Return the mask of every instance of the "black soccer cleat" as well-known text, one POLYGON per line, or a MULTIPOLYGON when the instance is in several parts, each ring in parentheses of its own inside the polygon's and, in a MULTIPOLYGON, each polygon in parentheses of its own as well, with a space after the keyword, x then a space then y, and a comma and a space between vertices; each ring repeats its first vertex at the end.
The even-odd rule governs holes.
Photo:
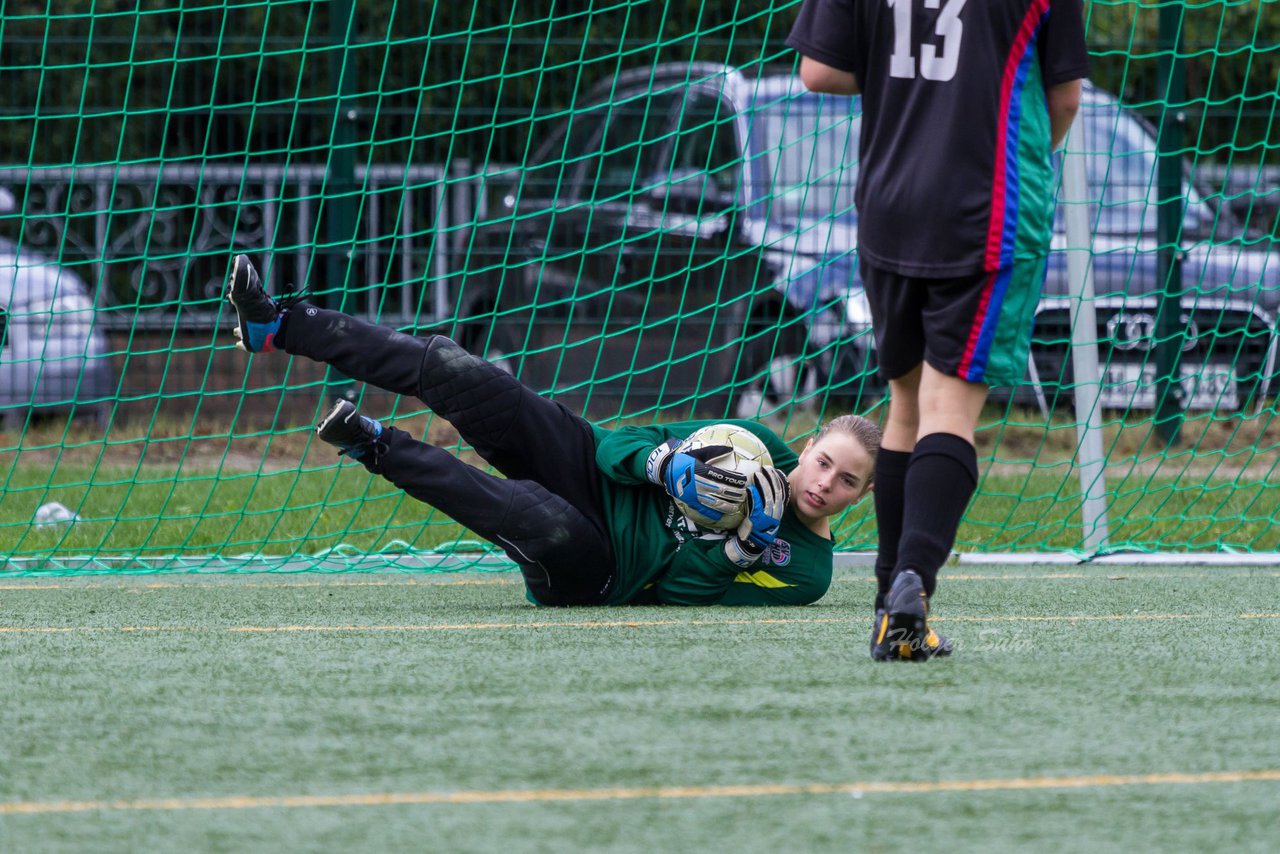
MULTIPOLYGON (((880 609, 876 611, 870 642, 870 657, 876 661, 884 661, 895 660, 896 646, 892 641, 888 631, 888 616, 886 610, 880 609)), ((930 628, 927 633, 922 648, 927 654, 921 657, 914 657, 909 660, 919 660, 923 658, 950 656, 953 651, 953 645, 949 638, 930 628)))
POLYGON ((904 570, 897 575, 885 600, 885 609, 877 610, 871 638, 870 650, 872 659, 878 661, 919 661, 951 655, 953 648, 951 641, 927 626, 928 598, 918 574, 912 570, 904 570))
POLYGON ((345 455, 358 460, 362 458, 371 450, 383 431, 381 423, 376 420, 359 414, 354 404, 341 398, 317 426, 316 433, 320 439, 337 447, 340 455, 345 455))
POLYGON ((297 301, 302 298, 302 294, 290 294, 277 299, 267 294, 256 269, 247 255, 236 255, 233 259, 231 271, 227 280, 227 299, 236 311, 237 319, 233 333, 237 339, 236 347, 251 353, 275 351, 275 338, 279 331, 283 314, 297 301))
POLYGON ((888 638, 888 615, 884 609, 876 609, 870 643, 870 657, 876 661, 885 661, 889 660, 893 651, 888 638))

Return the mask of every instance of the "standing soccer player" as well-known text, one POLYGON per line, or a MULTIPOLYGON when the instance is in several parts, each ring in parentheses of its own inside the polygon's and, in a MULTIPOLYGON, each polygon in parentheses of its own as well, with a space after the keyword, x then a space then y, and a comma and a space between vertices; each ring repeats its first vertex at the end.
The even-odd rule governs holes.
POLYGON ((926 624, 929 601, 977 482, 975 427, 991 385, 1015 385, 1023 376, 1051 238, 1056 185, 1051 153, 1062 141, 1079 106, 1081 81, 1089 72, 1080 0, 805 0, 787 43, 801 53, 801 81, 813 92, 863 95, 857 204, 859 215, 859 264, 871 310, 880 371, 890 385, 889 411, 874 477, 879 546, 875 570, 878 584, 870 654, 876 660, 920 660, 952 651, 926 624))

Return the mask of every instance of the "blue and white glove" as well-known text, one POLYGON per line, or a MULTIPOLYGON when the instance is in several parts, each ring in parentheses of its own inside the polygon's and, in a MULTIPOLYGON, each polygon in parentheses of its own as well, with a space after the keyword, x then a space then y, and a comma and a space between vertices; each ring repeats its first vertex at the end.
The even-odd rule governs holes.
POLYGON ((726 539, 725 548, 726 556, 737 566, 747 568, 753 565, 776 539, 782 516, 789 501, 790 489, 786 474, 774 467, 766 465, 753 475, 747 488, 747 515, 737 529, 736 535, 726 539))
POLYGON ((713 520, 719 519, 727 513, 738 511, 747 497, 747 479, 744 475, 710 464, 708 460, 716 459, 733 450, 727 446, 706 446, 685 452, 676 450, 683 440, 671 439, 653 449, 646 461, 646 478, 664 488, 668 494, 713 520))

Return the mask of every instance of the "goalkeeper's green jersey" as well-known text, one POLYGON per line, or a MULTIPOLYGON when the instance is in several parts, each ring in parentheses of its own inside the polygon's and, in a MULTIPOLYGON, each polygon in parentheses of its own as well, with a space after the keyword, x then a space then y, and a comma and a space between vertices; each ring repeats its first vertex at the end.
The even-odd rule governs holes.
POLYGON ((755 605, 795 605, 813 603, 829 589, 832 573, 833 540, 810 531, 787 506, 774 544, 749 571, 737 567, 724 555, 724 534, 701 531, 683 515, 667 492, 646 479, 645 462, 652 449, 671 438, 685 438, 702 427, 720 423, 732 423, 746 428, 764 442, 776 467, 788 473, 798 464, 798 456, 769 429, 750 421, 692 421, 669 424, 608 430, 596 427, 596 458, 602 477, 605 513, 617 562, 617 577, 607 604, 637 603, 755 605))

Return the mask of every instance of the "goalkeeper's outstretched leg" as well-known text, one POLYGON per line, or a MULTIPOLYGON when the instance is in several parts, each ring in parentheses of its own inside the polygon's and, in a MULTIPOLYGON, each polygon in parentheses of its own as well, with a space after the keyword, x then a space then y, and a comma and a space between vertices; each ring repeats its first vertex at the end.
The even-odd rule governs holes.
POLYGON ((590 424, 558 403, 544 399, 505 372, 440 335, 421 339, 335 311, 325 310, 297 298, 277 300, 267 294, 250 259, 242 255, 234 258, 226 296, 236 310, 238 346, 249 352, 281 351, 328 364, 350 377, 400 395, 415 396, 452 424, 481 457, 507 476, 505 480, 481 472, 443 450, 413 439, 407 433, 358 415, 350 402, 339 402, 318 427, 319 436, 414 497, 433 506, 500 547, 524 570, 529 591, 543 604, 597 604, 612 585, 614 561, 603 508, 604 501, 595 463, 595 437, 590 424))
POLYGON ((399 395, 417 397, 433 411, 450 422, 482 458, 510 478, 535 480, 584 510, 600 505, 600 491, 594 480, 580 476, 594 466, 595 437, 589 423, 557 402, 546 400, 501 369, 472 354, 444 336, 415 337, 336 311, 323 309, 294 297, 278 300, 268 295, 249 257, 240 254, 233 259, 226 297, 236 310, 238 346, 249 352, 281 351, 331 365, 345 375, 399 395))
POLYGON ((535 481, 495 477, 471 466, 442 449, 413 439, 409 434, 358 413, 353 403, 340 399, 317 426, 317 436, 420 501, 432 506, 501 548, 521 568, 528 590, 541 605, 588 605, 604 603, 613 583, 615 561, 602 517, 593 518, 535 481))

